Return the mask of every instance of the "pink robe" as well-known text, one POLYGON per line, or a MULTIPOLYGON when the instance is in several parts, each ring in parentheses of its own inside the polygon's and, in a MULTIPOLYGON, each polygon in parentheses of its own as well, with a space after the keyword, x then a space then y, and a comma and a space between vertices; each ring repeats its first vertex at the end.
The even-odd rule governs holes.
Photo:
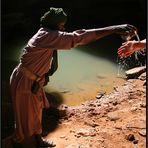
MULTIPOLYGON (((20 60, 20 64, 22 63, 25 67, 29 68, 33 73, 41 77, 44 77, 45 73, 49 70, 51 63, 52 56, 53 50, 60 50, 69 49, 75 47, 79 45, 83 45, 95 40, 96 40, 96 36, 95 29, 87 30, 78 30, 70 33, 58 31, 50 30, 46 28, 40 28, 36 34, 30 39, 26 47, 24 48, 23 53, 20 60)), ((43 87, 40 89, 36 95, 32 93, 31 92, 31 86, 33 82, 33 81, 25 76, 20 70, 19 66, 17 66, 14 70, 10 78, 10 81, 12 97, 13 101, 15 118, 15 131, 16 139, 20 141, 21 141, 25 138, 31 136, 35 134, 40 134, 42 131, 41 119, 42 115, 42 109, 45 107, 49 107, 49 105, 43 89, 43 87)), ((42 87, 44 82, 44 78, 43 78, 40 84, 42 87)))

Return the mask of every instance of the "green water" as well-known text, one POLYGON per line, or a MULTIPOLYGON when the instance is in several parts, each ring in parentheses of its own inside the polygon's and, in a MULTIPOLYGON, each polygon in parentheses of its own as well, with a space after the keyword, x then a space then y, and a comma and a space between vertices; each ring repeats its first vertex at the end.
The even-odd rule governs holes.
POLYGON ((114 63, 106 59, 99 57, 95 57, 86 53, 82 51, 82 52, 78 50, 74 49, 73 49, 69 51, 60 51, 59 54, 59 67, 56 73, 51 78, 50 85, 53 85, 51 86, 56 87, 57 85, 64 89, 70 88, 68 89, 77 91, 75 85, 78 83, 88 82, 91 81, 95 82, 96 81, 96 77, 102 77, 102 78, 106 77, 110 75, 115 75, 116 77, 117 71, 117 65, 114 63))
MULTIPOLYGON (((102 56, 101 53, 104 49, 104 47, 93 47, 92 50, 95 50, 100 51, 101 56, 95 54, 91 54, 85 51, 87 50, 91 50, 89 46, 83 46, 83 48, 79 47, 80 48, 74 48, 70 50, 63 50, 58 52, 58 69, 52 77, 50 77, 50 81, 46 87, 45 86, 45 91, 48 93, 53 93, 57 94, 61 97, 63 101, 62 102, 67 104, 70 105, 75 105, 80 104, 85 101, 91 99, 95 98, 98 92, 103 91, 107 92, 111 91, 114 86, 123 82, 123 79, 117 78, 117 67, 118 69, 117 63, 113 62, 109 59, 102 56)), ((26 41, 22 41, 24 42, 14 43, 16 44, 11 44, 11 49, 10 46, 9 48, 10 44, 3 53, 3 78, 4 80, 6 76, 9 80, 9 76, 14 67, 19 60, 19 58, 26 41)))

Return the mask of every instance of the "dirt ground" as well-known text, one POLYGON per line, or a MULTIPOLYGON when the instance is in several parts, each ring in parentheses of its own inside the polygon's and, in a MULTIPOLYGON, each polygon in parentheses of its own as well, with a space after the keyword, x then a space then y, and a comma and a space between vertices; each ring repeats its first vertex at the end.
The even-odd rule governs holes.
MULTIPOLYGON (((57 108, 51 109, 44 112, 43 121, 43 131, 46 136, 44 138, 52 140, 56 143, 56 148, 146 148, 146 86, 145 82, 147 77, 140 77, 136 79, 129 79, 122 85, 114 88, 112 92, 108 94, 98 94, 95 100, 87 101, 77 106, 73 106, 61 105, 57 108)), ((3 148, 11 148, 11 144, 6 138, 4 143, 3 141, 3 148)), ((24 148, 28 148, 28 146, 24 146, 24 148)), ((30 147, 33 148, 33 146, 30 147)))
POLYGON ((112 93, 98 97, 98 99, 85 102, 78 106, 71 107, 64 105, 59 107, 60 112, 60 116, 62 117, 58 123, 56 129, 51 132, 49 132, 46 138, 52 140, 56 143, 56 148, 146 148, 146 87, 143 80, 137 79, 129 79, 126 83, 121 86, 114 88, 114 91, 112 93))

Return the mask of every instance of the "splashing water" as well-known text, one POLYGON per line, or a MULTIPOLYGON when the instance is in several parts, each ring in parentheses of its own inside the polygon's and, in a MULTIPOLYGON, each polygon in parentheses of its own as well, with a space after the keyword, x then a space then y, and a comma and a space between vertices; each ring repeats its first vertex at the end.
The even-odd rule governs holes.
MULTIPOLYGON (((135 66, 141 66, 146 63, 145 62, 144 60, 144 64, 140 59, 141 55, 143 58, 145 55, 145 53, 144 49, 141 49, 141 50, 134 52, 133 55, 131 55, 127 57, 119 57, 118 55, 117 60, 118 66, 117 77, 125 77, 124 72, 125 70, 135 66)), ((128 41, 132 39, 132 37, 128 36, 121 36, 123 40, 128 41)), ((136 40, 140 42, 140 39, 136 31, 135 30, 135 34, 136 40)))

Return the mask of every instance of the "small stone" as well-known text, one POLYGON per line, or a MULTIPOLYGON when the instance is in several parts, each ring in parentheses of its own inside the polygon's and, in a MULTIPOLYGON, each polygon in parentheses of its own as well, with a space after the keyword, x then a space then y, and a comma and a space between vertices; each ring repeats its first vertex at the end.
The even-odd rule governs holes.
POLYGON ((98 99, 102 98, 106 93, 107 92, 102 92, 98 93, 99 94, 95 97, 98 99))
POLYGON ((90 136, 95 136, 96 134, 94 129, 82 129, 84 128, 80 129, 77 133, 77 136, 81 136, 85 137, 90 136))
POLYGON ((127 101, 132 104, 133 104, 134 101, 132 100, 127 101))
POLYGON ((114 121, 119 119, 120 118, 117 113, 111 112, 113 113, 108 113, 107 117, 110 121, 114 121))
POLYGON ((114 106, 118 104, 118 103, 119 102, 115 101, 112 103, 114 106))
POLYGON ((146 80, 144 80, 143 86, 146 86, 146 80))
POLYGON ((66 136, 65 135, 61 135, 60 138, 65 138, 66 136))
POLYGON ((139 134, 144 137, 146 137, 146 129, 143 129, 139 131, 139 134))
POLYGON ((136 111, 137 109, 137 107, 133 107, 129 110, 132 112, 136 111))
POLYGON ((125 139, 126 137, 126 140, 133 141, 135 140, 135 136, 132 134, 128 134, 130 135, 126 135, 125 139))
POLYGON ((137 78, 141 80, 146 80, 146 72, 143 73, 137 78))
POLYGON ((70 133, 75 133, 75 131, 74 130, 70 130, 70 133))
POLYGON ((138 144, 138 140, 136 138, 133 142, 133 144, 138 144))
POLYGON ((141 102, 140 105, 140 107, 146 108, 146 103, 145 102, 141 102))
POLYGON ((75 134, 74 136, 78 138, 82 137, 80 136, 82 135, 75 134))
POLYGON ((91 126, 91 127, 95 127, 99 125, 98 124, 94 122, 87 121, 86 123, 85 121, 85 124, 91 126))

